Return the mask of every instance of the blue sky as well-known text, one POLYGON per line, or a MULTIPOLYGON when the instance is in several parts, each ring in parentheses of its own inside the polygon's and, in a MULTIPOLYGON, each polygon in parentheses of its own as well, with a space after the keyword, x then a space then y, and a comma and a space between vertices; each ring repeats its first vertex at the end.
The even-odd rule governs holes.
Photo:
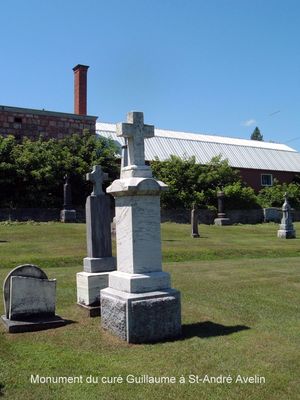
POLYGON ((125 120, 127 111, 134 110, 145 112, 145 122, 161 128, 244 138, 249 138, 256 125, 260 128, 265 140, 286 143, 300 151, 300 2, 291 0, 87 0, 18 0, 2 1, 0 3, 1 63, 0 86, 0 104, 65 112, 73 112, 73 68, 77 63, 89 65, 88 82, 88 114, 97 115, 102 122, 119 122, 125 120))

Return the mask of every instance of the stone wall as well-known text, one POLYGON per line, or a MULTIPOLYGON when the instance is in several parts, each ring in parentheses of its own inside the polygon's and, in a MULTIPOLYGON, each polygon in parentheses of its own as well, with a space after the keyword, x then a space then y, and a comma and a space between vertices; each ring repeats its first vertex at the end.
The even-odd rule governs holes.
MULTIPOLYGON (((16 221, 22 221, 20 222, 29 221, 45 222, 54 221, 60 221, 60 209, 50 208, 49 209, 45 208, 24 208, 14 209, 4 208, 0 208, 0 221, 9 221, 7 220, 16 221)), ((85 222, 85 210, 82 208, 76 208, 76 214, 78 222, 85 222)))
POLYGON ((95 134, 95 126, 97 117, 92 116, 71 114, 56 112, 41 110, 34 110, 30 109, 4 106, 0 106, 0 135, 5 136, 11 134, 19 138, 24 136, 35 137, 42 135, 47 138, 61 138, 76 133, 81 134, 85 128, 92 134, 95 134))
MULTIPOLYGON (((264 215, 262 209, 255 210, 230 210, 226 211, 226 217, 230 218, 232 224, 238 223, 247 224, 251 224, 260 223, 264 221, 264 215)), ((190 223, 190 210, 162 210, 162 222, 170 221, 180 223, 190 223)), ((214 220, 217 216, 217 212, 215 212, 208 210, 198 210, 198 217, 199 223, 208 224, 213 224, 214 220)))
MULTIPOLYGON (((230 218, 232 224, 255 224, 265 222, 279 222, 282 216, 281 208, 273 208, 271 209, 263 209, 241 210, 230 210, 226 211, 226 217, 230 218)), ((181 223, 190 223, 191 211, 182 209, 176 210, 166 210, 162 209, 161 214, 162 222, 168 222, 166 221, 181 223)), ((208 224, 213 224, 214 220, 217 216, 217 212, 215 212, 208 210, 199 210, 198 213, 199 223, 208 224)), ((293 210, 292 213, 294 221, 300 221, 300 210, 293 210)))
MULTIPOLYGON (((5 221, 9 220, 16 221, 36 221, 41 222, 56 221, 60 221, 60 209, 32 208, 22 208, 18 209, 0 208, 0 221, 5 221)), ((260 223, 265 221, 263 209, 254 210, 228 210, 225 215, 230 218, 230 219, 233 224, 241 223, 242 224, 253 224, 260 223)), ((190 223, 191 210, 178 209, 180 210, 167 210, 161 209, 161 221, 163 222, 190 223)), ((216 213, 209 210, 199 210, 199 223, 204 224, 213 224, 214 218, 216 218, 216 213)), ((76 207, 77 222, 85 223, 85 209, 76 207)), ((273 218, 269 218, 266 222, 272 221, 279 222, 282 214, 280 209, 272 209, 277 211, 276 213, 272 213, 273 218)), ((293 221, 300 221, 300 210, 293 210, 293 221)), ((114 209, 112 209, 111 218, 112 219, 114 215, 114 209)))

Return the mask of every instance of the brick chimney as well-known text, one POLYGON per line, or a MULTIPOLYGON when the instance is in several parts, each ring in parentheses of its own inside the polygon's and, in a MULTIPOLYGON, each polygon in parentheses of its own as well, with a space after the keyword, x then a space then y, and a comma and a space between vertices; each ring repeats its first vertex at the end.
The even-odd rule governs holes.
POLYGON ((82 65, 78 64, 73 68, 74 74, 74 113, 77 114, 82 115, 86 115, 87 113, 87 71, 89 67, 89 66, 82 65))

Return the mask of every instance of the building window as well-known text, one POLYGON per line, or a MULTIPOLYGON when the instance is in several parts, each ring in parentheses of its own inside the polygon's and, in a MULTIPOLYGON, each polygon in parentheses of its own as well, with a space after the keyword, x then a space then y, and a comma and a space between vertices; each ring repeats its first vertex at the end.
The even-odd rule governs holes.
POLYGON ((261 177, 261 186, 272 186, 273 184, 273 178, 272 174, 262 174, 261 177))
POLYGON ((22 121, 22 118, 18 117, 15 117, 14 120, 15 123, 20 123, 21 125, 22 121))

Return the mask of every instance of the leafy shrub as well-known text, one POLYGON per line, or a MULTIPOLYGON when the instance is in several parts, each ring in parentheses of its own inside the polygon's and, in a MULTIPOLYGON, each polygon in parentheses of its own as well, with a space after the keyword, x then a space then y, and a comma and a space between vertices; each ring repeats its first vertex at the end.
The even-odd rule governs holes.
POLYGON ((247 186, 243 186, 243 185, 240 181, 224 187, 225 199, 226 205, 226 209, 255 209, 260 207, 258 203, 257 197, 254 191, 251 187, 247 186))
POLYGON ((300 208, 300 183, 292 183, 288 184, 284 183, 279 185, 278 181, 274 180, 274 185, 271 187, 267 187, 261 190, 258 195, 258 203, 263 207, 281 207, 283 203, 284 199, 284 194, 287 193, 289 200, 291 206, 295 208, 300 208))
POLYGON ((168 185, 170 191, 162 193, 161 203, 164 208, 191 208, 193 203, 197 203, 198 207, 214 209, 217 207, 217 201, 216 192, 225 186, 239 181, 240 179, 238 172, 230 167, 227 160, 222 160, 221 156, 215 157, 205 165, 201 165, 197 164, 194 157, 183 159, 176 156, 172 156, 167 160, 163 162, 156 160, 151 163, 154 176, 168 185))
POLYGON ((54 139, 46 140, 41 137, 37 140, 32 140, 24 137, 19 143, 13 136, 5 137, 0 137, 0 206, 5 207, 61 207, 63 199, 63 191, 64 175, 69 174, 72 187, 73 205, 84 205, 85 199, 90 191, 90 184, 85 181, 85 176, 95 164, 100 164, 105 172, 109 173, 111 179, 116 179, 119 169, 116 155, 117 149, 113 141, 84 132, 82 135, 73 135, 60 140, 54 139))

